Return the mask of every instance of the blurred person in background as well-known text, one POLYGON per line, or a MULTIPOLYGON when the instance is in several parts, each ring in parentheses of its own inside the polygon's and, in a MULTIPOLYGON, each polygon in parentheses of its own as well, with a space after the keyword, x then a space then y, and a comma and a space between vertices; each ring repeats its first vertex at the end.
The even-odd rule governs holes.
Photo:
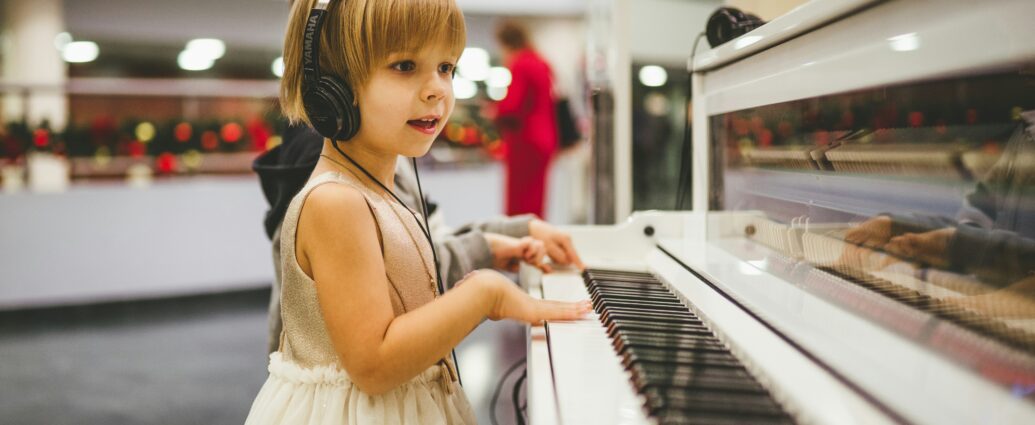
POLYGON ((558 141, 557 117, 553 89, 553 76, 549 65, 534 49, 525 28, 514 21, 504 21, 498 27, 496 35, 501 47, 504 61, 512 76, 512 81, 504 99, 486 108, 484 113, 497 124, 503 142, 505 163, 505 212, 509 215, 531 213, 543 217, 548 167, 557 149, 558 141))

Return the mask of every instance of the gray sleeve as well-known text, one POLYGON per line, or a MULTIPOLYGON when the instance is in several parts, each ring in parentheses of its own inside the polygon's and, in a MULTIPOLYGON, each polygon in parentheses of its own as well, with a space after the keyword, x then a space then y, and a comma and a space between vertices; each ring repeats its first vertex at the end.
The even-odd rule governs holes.
POLYGON ((468 273, 475 270, 492 267, 493 259, 488 244, 480 230, 474 229, 462 234, 448 236, 436 241, 435 245, 439 259, 439 269, 444 282, 445 289, 449 290, 462 278, 468 273))
POLYGON ((957 230, 949 248, 950 256, 950 268, 954 271, 975 274, 986 281, 1000 286, 1004 286, 1035 275, 1035 240, 1029 239, 1012 232, 1001 230, 987 230, 968 225, 960 225, 957 230))
POLYGON ((475 230, 479 230, 486 233, 495 233, 518 238, 529 235, 529 225, 532 220, 536 218, 534 214, 524 214, 511 217, 500 217, 484 221, 471 223, 460 228, 454 233, 460 235, 475 230))

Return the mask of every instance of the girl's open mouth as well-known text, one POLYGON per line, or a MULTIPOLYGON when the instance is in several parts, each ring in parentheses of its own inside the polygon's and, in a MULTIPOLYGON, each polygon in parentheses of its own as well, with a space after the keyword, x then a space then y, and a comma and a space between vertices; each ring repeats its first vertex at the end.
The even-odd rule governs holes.
POLYGON ((433 134, 437 126, 438 119, 420 119, 416 120, 411 120, 407 121, 408 125, 417 130, 423 133, 428 134, 433 134))

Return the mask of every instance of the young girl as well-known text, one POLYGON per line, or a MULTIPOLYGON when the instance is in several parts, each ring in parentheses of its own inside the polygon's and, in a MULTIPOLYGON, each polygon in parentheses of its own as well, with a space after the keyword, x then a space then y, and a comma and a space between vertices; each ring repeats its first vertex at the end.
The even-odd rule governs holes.
MULTIPOLYGON (((484 319, 511 319, 530 323, 577 318, 590 309, 589 303, 560 303, 532 299, 502 275, 492 271, 474 271, 444 295, 438 295, 433 254, 416 214, 399 203, 391 191, 397 156, 417 157, 425 154, 453 111, 452 73, 465 42, 464 18, 453 0, 334 0, 329 3, 318 41, 318 66, 323 75, 335 76, 353 88, 362 119, 357 133, 346 141, 325 139, 321 158, 305 187, 295 196, 284 219, 281 234, 283 331, 279 351, 270 355, 269 376, 252 405, 246 424, 475 423, 474 417, 450 359, 450 351, 484 319)), ((303 42, 315 0, 295 0, 285 42, 285 72, 282 82, 282 109, 291 121, 311 122, 303 102, 303 42)))

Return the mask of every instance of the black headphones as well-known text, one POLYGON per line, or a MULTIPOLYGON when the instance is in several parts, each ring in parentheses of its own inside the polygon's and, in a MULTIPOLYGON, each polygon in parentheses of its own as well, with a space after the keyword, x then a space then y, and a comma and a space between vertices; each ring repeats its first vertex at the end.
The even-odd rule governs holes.
POLYGON ((743 12, 738 9, 730 7, 721 7, 712 14, 707 21, 706 28, 707 39, 710 46, 714 48, 749 32, 767 23, 753 14, 743 12))
POLYGON ((334 76, 321 76, 319 63, 320 33, 330 0, 319 0, 307 18, 303 40, 302 53, 303 82, 302 89, 302 101, 310 122, 319 134, 332 140, 349 140, 358 132, 360 125, 360 111, 355 102, 355 97, 350 86, 334 76))

